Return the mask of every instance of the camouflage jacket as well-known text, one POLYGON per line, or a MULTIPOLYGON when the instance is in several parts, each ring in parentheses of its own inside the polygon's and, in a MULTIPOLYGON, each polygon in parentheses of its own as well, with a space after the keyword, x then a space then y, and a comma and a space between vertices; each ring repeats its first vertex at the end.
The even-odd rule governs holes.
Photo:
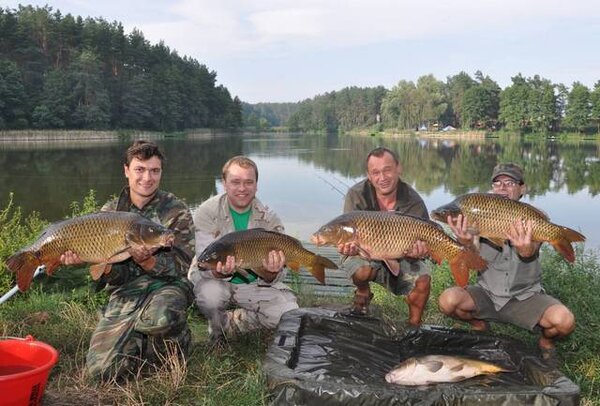
POLYGON ((151 201, 141 210, 131 203, 128 186, 121 193, 119 197, 108 202, 102 207, 101 211, 125 211, 137 213, 174 231, 175 235, 174 249, 170 248, 160 250, 155 253, 156 263, 152 270, 145 271, 131 259, 113 265, 111 272, 107 276, 107 281, 110 285, 119 286, 129 282, 141 275, 146 275, 158 280, 169 283, 177 281, 186 285, 189 283, 186 278, 187 271, 194 256, 195 236, 195 229, 190 211, 185 204, 170 193, 159 190, 151 201))
MULTIPOLYGON (((196 253, 199 254, 211 243, 220 237, 231 232, 235 231, 233 221, 230 214, 229 205, 226 194, 222 193, 207 200, 198 207, 195 212, 193 218, 196 229, 196 253)), ((270 209, 255 198, 251 204, 251 213, 248 224, 248 229, 257 228, 263 228, 270 231, 284 232, 284 227, 279 217, 270 209)), ((285 271, 281 271, 278 275, 270 284, 259 278, 258 283, 261 285, 274 285, 282 281, 285 277, 285 271)), ((188 275, 190 278, 192 272, 198 272, 198 267, 194 259, 188 275)), ((200 276, 204 278, 213 278, 212 272, 200 272, 200 276)))

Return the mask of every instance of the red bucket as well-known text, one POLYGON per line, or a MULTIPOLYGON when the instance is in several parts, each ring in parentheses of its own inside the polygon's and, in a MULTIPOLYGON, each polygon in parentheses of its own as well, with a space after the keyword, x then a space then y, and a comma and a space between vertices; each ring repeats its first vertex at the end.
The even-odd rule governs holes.
POLYGON ((0 406, 40 405, 50 370, 56 363, 58 359, 58 352, 48 344, 36 340, 30 335, 23 339, 15 338, 0 340, 0 406))

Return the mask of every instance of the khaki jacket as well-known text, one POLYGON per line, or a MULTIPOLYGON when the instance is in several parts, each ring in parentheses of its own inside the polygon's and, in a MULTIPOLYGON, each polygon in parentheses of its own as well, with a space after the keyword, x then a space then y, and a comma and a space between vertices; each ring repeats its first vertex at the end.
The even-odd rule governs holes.
MULTIPOLYGON (((198 207, 193 216, 194 223, 196 231, 196 255, 202 253, 207 246, 214 241, 224 235, 235 231, 233 221, 230 214, 229 207, 226 194, 222 193, 207 200, 198 207)), ((270 231, 284 232, 284 227, 279 217, 270 209, 255 198, 251 204, 251 210, 252 210, 248 224, 248 229, 255 228, 263 228, 270 231)), ((285 277, 285 273, 283 270, 270 284, 259 278, 259 284, 274 285, 282 281, 285 277)), ((190 278, 192 273, 198 271, 197 262, 195 257, 188 274, 190 278)), ((214 277, 211 272, 200 271, 200 277, 214 277)))

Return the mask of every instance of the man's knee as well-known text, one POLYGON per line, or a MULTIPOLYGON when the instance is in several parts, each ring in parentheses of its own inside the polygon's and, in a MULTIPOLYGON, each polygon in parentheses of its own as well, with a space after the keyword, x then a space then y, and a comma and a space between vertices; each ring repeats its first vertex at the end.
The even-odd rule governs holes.
POLYGON ((565 306, 561 304, 555 304, 546 309, 542 317, 542 322, 539 324, 544 328, 556 328, 561 335, 569 335, 575 328, 575 324, 576 322, 574 314, 565 306))
POLYGON ((457 287, 453 287, 445 290, 441 293, 438 299, 438 307, 441 312, 447 315, 451 315, 454 314, 457 307, 460 302, 464 292, 464 289, 457 287))
POLYGON ((275 328, 278 324, 283 314, 288 311, 297 309, 298 307, 296 296, 290 291, 284 290, 280 290, 267 302, 261 305, 264 317, 261 322, 265 328, 275 328))
POLYGON ((198 307, 203 314, 209 314, 216 310, 224 310, 228 303, 231 297, 231 293, 226 284, 222 281, 214 279, 203 279, 194 285, 194 291, 195 301, 198 307))
POLYGON ((356 286, 357 285, 367 283, 375 279, 376 275, 376 270, 369 265, 363 265, 359 267, 355 271, 352 276, 352 280, 356 286))

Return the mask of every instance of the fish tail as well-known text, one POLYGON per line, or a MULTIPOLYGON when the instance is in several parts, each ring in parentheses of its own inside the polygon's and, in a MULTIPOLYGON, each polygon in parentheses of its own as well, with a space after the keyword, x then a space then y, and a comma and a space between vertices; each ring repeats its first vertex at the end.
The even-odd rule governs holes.
POLYGON ((311 273, 321 284, 325 284, 325 268, 334 269, 338 269, 337 265, 335 265, 332 261, 325 257, 319 255, 315 255, 310 269, 311 273))
POLYGON ((476 270, 480 271, 485 269, 488 263, 474 251, 467 249, 462 249, 456 256, 449 261, 452 274, 457 285, 464 288, 467 285, 469 277, 469 270, 476 270))
POLYGON ((10 271, 16 273, 17 284, 20 291, 24 292, 28 289, 33 279, 34 271, 43 264, 34 253, 30 251, 22 251, 10 257, 6 260, 6 265, 10 271))
POLYGON ((560 238, 560 239, 551 240, 550 243, 556 251, 568 261, 568 262, 573 263, 575 260, 575 254, 573 248, 571 244, 568 240, 560 238))
POLYGON ((573 242, 585 241, 585 236, 574 230, 561 226, 557 226, 560 230, 559 229, 558 237, 549 241, 553 248, 565 258, 568 262, 573 263, 575 260, 575 255, 574 250, 571 244, 573 242))

